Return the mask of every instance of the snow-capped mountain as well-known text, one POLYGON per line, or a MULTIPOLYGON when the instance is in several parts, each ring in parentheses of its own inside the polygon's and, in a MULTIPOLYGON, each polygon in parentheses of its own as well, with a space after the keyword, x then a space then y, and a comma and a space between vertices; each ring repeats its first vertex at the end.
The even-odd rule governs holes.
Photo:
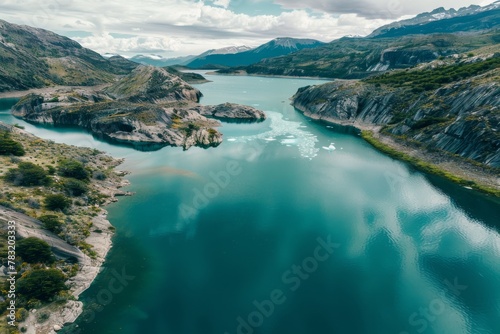
MULTIPOLYGON (((479 30, 492 27, 500 23, 497 12, 500 11, 500 0, 489 5, 481 7, 482 6, 472 5, 468 7, 464 7, 457 10, 453 8, 446 10, 442 6, 430 12, 421 13, 413 18, 392 23, 381 27, 375 30, 369 37, 387 37, 395 35, 407 34, 411 27, 422 27, 433 22, 433 32, 435 27, 436 22, 439 21, 455 19, 446 23, 450 26, 447 30, 443 28, 443 32, 453 32, 453 26, 460 26, 460 30, 468 30, 463 28, 466 23, 467 18, 476 25, 475 30, 479 30), (485 25, 478 24, 478 15, 485 25)), ((418 30, 414 28, 412 33, 426 33, 425 29, 418 30)), ((470 25, 470 30, 474 30, 474 26, 470 25)))
POLYGON ((212 49, 205 52, 196 57, 196 58, 219 54, 234 54, 251 50, 254 48, 247 46, 243 45, 241 46, 233 46, 216 49, 212 49))
MULTIPOLYGON (((166 58, 159 55, 152 54, 144 55, 141 54, 133 56, 130 60, 141 64, 150 65, 161 67, 177 65, 184 65, 201 57, 201 58, 206 57, 212 55, 216 55, 235 54, 241 52, 247 51, 253 48, 246 46, 231 46, 227 47, 218 49, 213 49, 206 51, 199 55, 193 55, 181 57, 170 58, 166 58)), ((105 57, 109 55, 110 58, 113 54, 106 54, 105 57)))
POLYGON ((187 66, 193 68, 218 68, 250 65, 258 62, 265 58, 277 57, 289 54, 296 51, 309 48, 314 48, 325 44, 324 43, 316 40, 310 39, 282 38, 273 39, 269 42, 262 45, 257 48, 234 54, 213 54, 206 56, 201 56, 188 63, 187 66))

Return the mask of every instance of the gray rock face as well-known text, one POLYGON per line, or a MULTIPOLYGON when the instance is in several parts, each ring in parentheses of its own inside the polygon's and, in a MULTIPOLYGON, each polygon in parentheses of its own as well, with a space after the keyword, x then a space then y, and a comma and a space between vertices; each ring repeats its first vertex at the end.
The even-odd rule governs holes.
POLYGON ((200 97, 202 96, 201 92, 188 84, 179 77, 162 68, 157 68, 150 66, 139 66, 133 72, 116 83, 104 89, 103 92, 109 95, 115 99, 126 100, 136 103, 141 103, 145 102, 152 103, 159 103, 175 101, 186 101, 199 102, 200 97))
POLYGON ((56 235, 51 232, 44 229, 41 222, 31 217, 0 205, 0 219, 7 221, 9 220, 13 220, 17 222, 17 235, 21 238, 35 237, 45 241, 50 245, 52 250, 58 258, 66 258, 74 257, 82 264, 85 260, 85 256, 80 249, 67 243, 56 235))
POLYGON ((55 105, 43 102, 43 97, 38 95, 32 95, 24 98, 12 110, 13 115, 31 122, 66 126, 70 125, 85 128, 97 136, 111 141, 130 145, 139 150, 156 150, 166 146, 179 146, 187 149, 192 146, 209 147, 218 146, 222 141, 222 134, 212 128, 220 125, 217 121, 208 119, 193 110, 185 109, 180 109, 154 104, 139 105, 117 101, 110 101, 94 104, 83 104, 55 105))
POLYGON ((438 149, 493 167, 500 167, 500 133, 498 132, 500 123, 500 84, 495 80, 479 78, 461 81, 443 87, 435 91, 420 95, 407 90, 395 89, 386 92, 366 82, 338 81, 322 85, 302 88, 293 97, 293 105, 310 117, 347 124, 360 124, 385 126, 383 131, 401 138, 421 143, 425 148, 433 150, 438 149))
POLYGON ((201 115, 212 117, 223 120, 233 120, 245 122, 245 121, 249 122, 256 121, 254 122, 262 121, 266 119, 265 113, 252 107, 248 106, 240 105, 232 103, 225 103, 220 105, 212 106, 199 106, 195 108, 201 115))
POLYGON ((97 91, 82 88, 61 90, 43 95, 30 94, 22 98, 12 109, 13 115, 35 123, 43 123, 64 126, 70 125, 85 128, 97 136, 115 142, 127 144, 141 150, 155 150, 167 145, 183 147, 185 149, 195 146, 207 148, 218 146, 222 141, 222 134, 213 128, 220 126, 219 121, 207 117, 216 118, 227 121, 259 121, 265 119, 265 114, 255 108, 228 103, 216 106, 202 106, 196 103, 200 99, 201 93, 176 76, 162 69, 144 66, 140 66, 131 74, 113 85, 97 91))

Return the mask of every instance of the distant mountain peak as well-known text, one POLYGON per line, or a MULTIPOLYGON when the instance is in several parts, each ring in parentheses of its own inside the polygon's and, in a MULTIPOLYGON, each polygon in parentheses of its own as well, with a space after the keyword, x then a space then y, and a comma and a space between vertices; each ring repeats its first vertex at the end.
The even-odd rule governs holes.
POLYGON ((217 49, 211 49, 199 55, 198 57, 202 57, 211 55, 220 54, 234 54, 247 51, 252 49, 251 47, 244 45, 240 45, 242 46, 233 46, 225 47, 217 49))
POLYGON ((138 65, 123 58, 104 57, 89 49, 84 48, 77 42, 67 37, 58 35, 47 30, 21 25, 13 24, 0 19, 0 57, 1 61, 0 80, 0 92, 12 90, 23 90, 31 88, 39 88, 51 85, 91 86, 114 81, 115 75, 122 75, 127 74, 138 65))
POLYGON ((367 37, 377 37, 381 36, 388 37, 393 36, 398 36, 402 34, 409 34, 409 30, 413 30, 415 34, 419 34, 426 33, 424 27, 427 23, 435 25, 428 31, 441 32, 454 32, 454 29, 459 29, 456 31, 467 31, 488 29, 499 24, 498 13, 494 12, 500 7, 500 0, 493 3, 482 7, 477 5, 472 5, 468 7, 464 7, 457 10, 453 8, 447 10, 443 7, 437 8, 430 12, 421 13, 410 19, 395 22, 381 27, 377 29, 367 37), (453 24, 443 23, 443 27, 436 29, 436 26, 441 20, 456 19, 453 24), (487 12, 490 17, 483 21, 484 24, 478 24, 479 22, 474 15, 481 15, 484 17, 487 12), (468 23, 464 22, 467 20, 471 21, 468 23), (399 29, 399 33, 395 31, 399 29))
POLYGON ((256 48, 232 54, 217 54, 201 55, 186 65, 192 68, 219 68, 240 66, 244 66, 256 63, 263 59, 281 56, 307 48, 313 48, 322 45, 326 43, 311 39, 299 39, 288 37, 278 37, 256 48))

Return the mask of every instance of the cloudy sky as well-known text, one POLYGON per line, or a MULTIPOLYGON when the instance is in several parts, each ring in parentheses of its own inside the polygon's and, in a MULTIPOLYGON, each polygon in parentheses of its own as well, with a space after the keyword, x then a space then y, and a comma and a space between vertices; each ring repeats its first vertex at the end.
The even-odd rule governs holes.
POLYGON ((440 7, 457 8, 473 4, 484 5, 494 2, 493 0, 273 0, 88 0, 0 0, 0 18, 10 22, 48 29, 76 40, 86 47, 101 53, 116 53, 129 56, 135 54, 159 54, 166 57, 172 57, 200 53, 209 49, 237 45, 257 46, 277 37, 291 37, 312 38, 327 42, 346 35, 365 35, 381 25, 440 7))

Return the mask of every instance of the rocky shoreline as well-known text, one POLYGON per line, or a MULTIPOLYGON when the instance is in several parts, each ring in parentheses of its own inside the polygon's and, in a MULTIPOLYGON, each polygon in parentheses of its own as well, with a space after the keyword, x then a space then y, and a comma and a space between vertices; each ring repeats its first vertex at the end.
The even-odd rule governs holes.
POLYGON ((489 168, 472 163, 460 158, 438 152, 430 152, 409 143, 399 140, 382 132, 383 126, 358 120, 342 120, 338 118, 325 116, 312 111, 303 105, 294 104, 294 107, 306 116, 312 119, 330 124, 353 128, 357 129, 360 133, 367 130, 372 135, 373 139, 392 149, 407 155, 420 161, 437 166, 440 170, 457 176, 464 180, 469 180, 487 188, 492 189, 492 191, 487 193, 493 194, 500 191, 500 179, 497 172, 493 171, 489 168))
POLYGON ((113 84, 98 88, 78 87, 43 90, 39 93, 32 93, 22 97, 12 109, 13 115, 34 123, 50 124, 58 126, 77 126, 85 129, 95 135, 108 141, 128 145, 140 150, 157 150, 165 146, 182 147, 186 150, 193 146, 205 148, 217 146, 222 143, 223 136, 216 128, 220 126, 219 120, 228 121, 255 122, 263 121, 266 117, 263 112, 252 107, 228 103, 215 106, 203 106, 198 103, 202 93, 178 77, 164 69, 140 66, 131 73, 113 84))
MULTIPOLYGON (((33 334, 53 334, 67 324, 74 322, 83 311, 83 304, 77 297, 90 286, 99 273, 107 255, 112 246, 112 238, 114 234, 114 228, 107 218, 107 212, 103 207, 117 200, 116 196, 129 196, 134 194, 122 189, 130 184, 128 180, 123 179, 129 172, 115 170, 116 167, 123 163, 124 159, 115 159, 95 150, 54 143, 50 141, 42 140, 23 130, 0 123, 0 129, 8 129, 13 137, 21 141, 27 152, 23 159, 44 163, 40 155, 36 155, 35 152, 40 152, 40 145, 47 145, 44 151, 57 151, 65 158, 70 155, 83 156, 89 160, 87 164, 93 166, 99 170, 108 170, 107 176, 104 180, 92 179, 89 187, 93 193, 98 194, 101 199, 100 204, 96 204, 83 211, 75 207, 71 209, 71 216, 86 222, 91 221, 90 228, 82 241, 92 249, 91 256, 77 247, 68 243, 59 236, 44 229, 41 222, 32 216, 39 215, 28 207, 14 207, 21 202, 13 200, 12 209, 0 205, 0 221, 5 222, 13 219, 17 224, 17 236, 21 238, 34 237, 44 240, 50 245, 55 255, 61 259, 72 257, 78 260, 79 269, 75 275, 70 277, 66 283, 72 296, 62 307, 56 303, 50 303, 39 309, 31 310, 26 320, 20 323, 19 327, 25 329, 24 333, 33 334), (46 320, 40 323, 36 317, 41 312, 51 314, 46 320), (26 210, 26 214, 18 212, 26 210)), ((14 189, 4 184, 2 187, 4 192, 9 192, 14 189)), ((27 195, 33 192, 27 188, 27 195)), ((25 190, 17 188, 18 193, 25 190)), ((3 160, 9 158, 0 156, 3 160)))

